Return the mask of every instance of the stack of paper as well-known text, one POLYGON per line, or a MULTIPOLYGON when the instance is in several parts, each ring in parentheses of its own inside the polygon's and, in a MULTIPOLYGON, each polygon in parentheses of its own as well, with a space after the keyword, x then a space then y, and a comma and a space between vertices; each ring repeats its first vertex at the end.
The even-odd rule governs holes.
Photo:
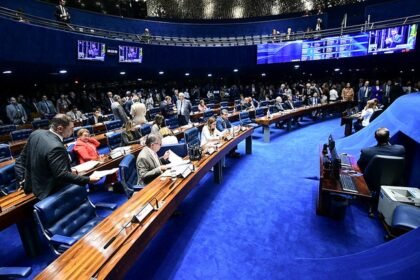
POLYGON ((96 171, 91 174, 93 175, 91 176, 102 177, 112 174, 116 173, 118 170, 118 168, 112 168, 114 169, 106 170, 96 171))
POLYGON ((77 173, 81 173, 86 172, 92 169, 100 163, 99 161, 87 161, 87 162, 80 164, 76 166, 72 167, 72 169, 75 169, 77 173))

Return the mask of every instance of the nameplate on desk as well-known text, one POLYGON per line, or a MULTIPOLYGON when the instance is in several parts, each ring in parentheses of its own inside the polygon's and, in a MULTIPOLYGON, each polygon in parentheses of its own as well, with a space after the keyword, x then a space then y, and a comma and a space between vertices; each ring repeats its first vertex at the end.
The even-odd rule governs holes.
POLYGON ((154 207, 150 204, 152 203, 147 203, 141 210, 140 212, 133 217, 133 222, 140 223, 152 212, 154 211, 154 207))
POLYGON ((184 178, 185 178, 190 174, 191 174, 193 169, 193 165, 192 164, 188 164, 190 165, 187 165, 185 169, 181 172, 181 176, 184 178))
POLYGON ((116 152, 111 152, 110 155, 111 159, 114 159, 119 157, 123 155, 123 152, 121 151, 114 151, 116 152))
POLYGON ((233 137, 232 135, 228 135, 227 137, 226 135, 226 140, 228 141, 234 138, 233 137))

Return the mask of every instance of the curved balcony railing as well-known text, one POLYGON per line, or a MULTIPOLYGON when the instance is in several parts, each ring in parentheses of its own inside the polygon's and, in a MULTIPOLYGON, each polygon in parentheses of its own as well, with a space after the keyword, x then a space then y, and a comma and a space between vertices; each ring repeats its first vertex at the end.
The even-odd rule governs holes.
POLYGON ((274 36, 270 34, 252 35, 225 37, 181 37, 159 36, 150 36, 146 37, 141 34, 137 34, 120 32, 79 25, 62 23, 54 20, 38 17, 22 13, 18 11, 0 7, 0 18, 3 18, 41 27, 59 30, 107 39, 155 45, 194 47, 218 47, 247 46, 268 43, 317 38, 332 36, 339 36, 352 33, 365 32, 370 30, 386 28, 409 24, 420 23, 420 15, 410 16, 406 17, 374 22, 367 22, 364 24, 355 25, 344 27, 327 29, 319 31, 304 32, 300 31, 289 34, 284 33, 274 36))

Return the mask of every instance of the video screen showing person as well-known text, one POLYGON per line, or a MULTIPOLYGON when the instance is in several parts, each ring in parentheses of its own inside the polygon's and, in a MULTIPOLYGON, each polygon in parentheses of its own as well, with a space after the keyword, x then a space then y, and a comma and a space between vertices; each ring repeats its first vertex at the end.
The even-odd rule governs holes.
POLYGON ((377 30, 369 32, 369 40, 368 53, 373 55, 378 54, 382 54, 402 52, 407 52, 415 49, 417 32, 417 24, 413 24, 411 25, 407 25, 377 30))
POLYGON ((106 60, 105 59, 105 44, 97 42, 87 41, 83 41, 79 40, 78 43, 78 59, 81 60, 102 61, 106 60))
POLYGON ((142 48, 138 47, 130 46, 119 46, 119 62, 126 63, 142 63, 142 56, 143 58, 142 48))
POLYGON ((275 43, 261 44, 257 45, 257 64, 267 64, 287 62, 300 61, 301 57, 302 47, 302 41, 298 40, 299 41, 293 41, 281 43, 275 43))

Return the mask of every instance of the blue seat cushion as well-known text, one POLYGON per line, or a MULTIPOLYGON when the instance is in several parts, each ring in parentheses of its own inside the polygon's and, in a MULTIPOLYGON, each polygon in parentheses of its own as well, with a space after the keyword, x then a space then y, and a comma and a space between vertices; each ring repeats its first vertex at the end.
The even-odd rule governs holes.
POLYGON ((393 215, 393 219, 392 226, 395 227, 399 227, 409 229, 414 229, 420 227, 420 208, 418 207, 407 205, 399 205, 395 210, 393 215))
POLYGON ((105 218, 101 217, 97 216, 99 217, 95 217, 89 221, 81 227, 75 232, 70 236, 74 238, 76 239, 80 239, 82 237, 94 227, 105 218))

